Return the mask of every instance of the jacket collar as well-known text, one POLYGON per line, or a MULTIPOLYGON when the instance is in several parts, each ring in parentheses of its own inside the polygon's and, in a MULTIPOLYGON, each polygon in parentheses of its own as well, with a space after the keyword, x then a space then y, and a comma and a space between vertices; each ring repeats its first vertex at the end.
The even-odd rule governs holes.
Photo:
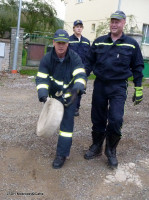
MULTIPOLYGON (((123 41, 126 37, 126 36, 123 31, 122 36, 117 40, 123 41)), ((109 32, 107 36, 108 39, 112 40, 111 37, 111 32, 109 32)))
MULTIPOLYGON (((55 51, 55 50, 54 46, 52 50, 52 55, 55 60, 59 62, 60 62, 58 57, 55 51)), ((70 56, 69 55, 69 47, 68 47, 64 60, 68 60, 70 56)))
MULTIPOLYGON (((78 39, 75 35, 74 33, 73 35, 74 39, 78 40, 78 39)), ((82 34, 80 40, 81 42, 82 39, 82 34)))

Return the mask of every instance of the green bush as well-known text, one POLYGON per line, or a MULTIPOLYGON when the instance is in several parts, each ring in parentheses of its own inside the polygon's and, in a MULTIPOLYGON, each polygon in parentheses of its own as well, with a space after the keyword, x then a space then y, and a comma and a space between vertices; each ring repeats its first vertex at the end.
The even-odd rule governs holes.
POLYGON ((37 75, 38 69, 21 69, 20 72, 21 75, 23 75, 36 76, 37 75))

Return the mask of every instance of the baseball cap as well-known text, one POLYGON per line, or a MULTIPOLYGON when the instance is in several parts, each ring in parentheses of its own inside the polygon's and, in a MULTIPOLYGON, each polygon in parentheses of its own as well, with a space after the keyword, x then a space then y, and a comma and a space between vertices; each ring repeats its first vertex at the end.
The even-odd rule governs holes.
POLYGON ((81 20, 77 20, 73 22, 75 23, 72 25, 77 26, 79 24, 83 25, 83 22, 81 20))
POLYGON ((56 42, 64 42, 68 43, 69 41, 69 37, 68 33, 64 30, 63 29, 59 29, 55 32, 53 40, 56 42))
POLYGON ((117 11, 110 16, 110 18, 119 19, 126 19, 126 16, 124 12, 122 11, 118 11, 120 10, 117 11))

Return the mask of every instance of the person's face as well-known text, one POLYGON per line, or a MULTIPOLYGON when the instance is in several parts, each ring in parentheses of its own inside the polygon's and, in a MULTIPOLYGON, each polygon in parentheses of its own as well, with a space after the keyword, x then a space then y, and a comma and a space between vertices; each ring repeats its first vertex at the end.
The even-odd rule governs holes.
POLYGON ((121 20, 117 19, 111 19, 110 26, 110 31, 112 35, 118 35, 122 34, 123 30, 123 29, 125 25, 126 20, 124 19, 119 19, 121 20))
POLYGON ((68 43, 64 42, 57 42, 53 41, 53 45, 55 48, 56 53, 59 58, 61 58, 65 57, 66 52, 68 47, 68 43))
POLYGON ((83 25, 79 24, 73 27, 74 34, 79 35, 81 35, 83 30, 83 25))

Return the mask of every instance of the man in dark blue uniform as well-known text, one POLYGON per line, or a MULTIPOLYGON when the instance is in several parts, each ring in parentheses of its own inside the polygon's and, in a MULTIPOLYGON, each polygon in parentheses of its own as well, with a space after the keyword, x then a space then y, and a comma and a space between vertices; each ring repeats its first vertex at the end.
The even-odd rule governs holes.
POLYGON ((84 156, 85 159, 91 159, 101 154, 104 139, 106 138, 105 156, 107 156, 109 165, 113 168, 116 168, 118 165, 118 161, 116 155, 116 148, 121 138, 121 130, 123 122, 124 108, 125 103, 127 96, 127 88, 128 84, 127 79, 133 75, 134 89, 133 101, 135 105, 141 102, 143 98, 143 94, 142 79, 143 75, 142 72, 144 65, 142 55, 138 43, 132 38, 127 36, 123 33, 123 29, 126 21, 126 15, 121 11, 117 11, 111 15, 110 28, 110 34, 102 36, 96 39, 91 47, 87 56, 87 60, 85 64, 88 77, 91 71, 96 75, 92 99, 92 106, 91 117, 93 125, 92 128, 92 135, 93 143, 89 149, 84 156))
MULTIPOLYGON (((82 32, 84 27, 83 26, 83 22, 80 20, 75 20, 73 26, 73 30, 74 34, 70 36, 69 41, 69 47, 77 53, 81 58, 83 63, 84 63, 85 59, 85 57, 90 47, 90 41, 86 38, 82 36, 82 32)), ((78 96, 77 107, 75 112, 75 116, 79 116, 79 112, 81 97, 80 93, 78 96)))
POLYGON ((60 125, 59 137, 57 147, 56 157, 53 163, 53 168, 57 169, 62 167, 66 159, 69 155, 72 142, 72 138, 74 123, 74 115, 76 107, 77 100, 78 94, 83 92, 86 86, 86 80, 87 78, 83 63, 77 53, 72 50, 68 48, 69 40, 69 34, 64 30, 60 29, 55 32, 53 43, 54 48, 43 57, 40 63, 39 70, 37 74, 36 81, 37 88, 38 92, 39 102, 46 102, 48 96, 49 96, 58 100, 64 104, 64 113, 62 121, 60 125))

